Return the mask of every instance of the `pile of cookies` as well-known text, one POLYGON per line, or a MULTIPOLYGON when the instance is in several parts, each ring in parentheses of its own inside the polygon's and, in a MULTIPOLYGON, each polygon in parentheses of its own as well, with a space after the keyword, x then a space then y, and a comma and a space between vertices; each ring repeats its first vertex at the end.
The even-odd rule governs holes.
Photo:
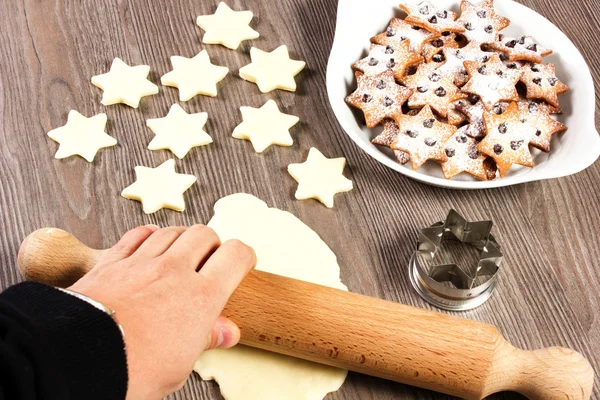
POLYGON ((514 164, 534 167, 530 146, 549 153, 552 135, 566 130, 566 126, 551 116, 561 112, 558 96, 569 88, 556 77, 554 64, 543 64, 543 57, 553 52, 537 44, 531 36, 509 37, 499 33, 511 23, 495 12, 493 0, 484 0, 477 4, 461 0, 460 16, 449 10, 441 10, 430 0, 399 5, 407 15, 404 19, 393 18, 384 32, 373 37, 368 55, 352 65, 356 75, 357 89, 345 99, 348 104, 363 111, 367 127, 372 128, 381 124, 384 131, 372 140, 374 144, 391 148, 399 164, 410 163, 415 171, 430 159, 440 163, 446 180, 464 172, 482 180, 495 179, 497 172, 503 178, 514 164))

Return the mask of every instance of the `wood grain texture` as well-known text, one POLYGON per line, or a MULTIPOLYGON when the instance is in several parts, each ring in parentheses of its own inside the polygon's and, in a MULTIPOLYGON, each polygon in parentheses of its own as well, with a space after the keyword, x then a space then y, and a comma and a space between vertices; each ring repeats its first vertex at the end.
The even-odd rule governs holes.
MULTIPOLYGON (((344 281, 352 291, 428 308, 410 286, 406 268, 419 228, 441 219, 451 206, 470 219, 494 219, 494 233, 503 246, 506 259, 497 291, 484 306, 459 315, 496 325, 509 341, 525 350, 560 345, 580 351, 600 372, 600 211, 600 162, 575 176, 486 191, 456 191, 425 186, 384 167, 357 148, 340 128, 328 104, 325 87, 325 69, 334 31, 336 2, 331 0, 230 0, 233 9, 251 9, 255 14, 253 25, 261 34, 260 39, 243 43, 237 51, 200 43, 201 32, 194 22, 197 15, 212 13, 218 1, 176 0, 15 0, 0 2, 0 202, 0 286, 4 288, 21 280, 15 264, 19 243, 28 233, 43 226, 56 226, 74 233, 89 245, 100 249, 114 243, 125 231, 140 224, 155 223, 161 226, 207 222, 212 214, 212 204, 222 196, 242 191, 254 194, 271 205, 292 212, 319 233, 338 256, 344 281), (177 102, 177 89, 160 86, 160 94, 144 99, 137 111, 121 105, 105 107, 100 104, 101 91, 89 83, 91 76, 105 72, 116 55, 131 64, 150 64, 152 82, 171 69, 170 55, 192 56, 206 48, 215 64, 228 66, 232 72, 222 81, 218 98, 197 97, 182 106, 189 112, 208 111, 207 131, 216 143, 193 150, 184 160, 176 162, 178 170, 198 176, 198 182, 186 193, 187 209, 183 214, 165 210, 146 217, 138 203, 120 198, 119 192, 134 180, 134 165, 155 166, 172 156, 167 151, 151 152, 145 149, 153 134, 145 127, 145 119, 165 116, 170 105, 177 102), (297 183, 285 171, 287 164, 303 160, 313 145, 329 156, 345 156, 348 161, 347 176, 354 181, 355 190, 336 197, 336 207, 331 211, 315 201, 297 201, 292 197, 297 183), (101 152, 92 165, 79 158, 53 160, 56 144, 47 138, 46 132, 65 123, 70 108, 88 116, 105 111, 109 117, 108 132, 119 140, 119 146, 101 152), (284 112, 299 116, 302 121, 291 130, 296 143, 290 148, 275 147, 260 155, 254 153, 249 142, 231 139, 232 130, 241 120, 239 105, 259 106, 274 98, 284 112), (292 58, 306 60, 307 68, 298 75, 298 93, 278 92, 263 94, 237 76, 238 68, 248 63, 251 45, 268 50, 287 43, 292 58)), ((600 81, 600 59, 595 39, 600 28, 600 2, 521 0, 524 4, 546 16, 569 36, 587 59, 597 88, 600 81)), ((352 373, 342 388, 329 399, 448 399, 443 395, 352 373)), ((220 399, 218 387, 192 376, 187 385, 170 399, 220 399)), ((491 396, 495 399, 516 399, 520 396, 508 393, 491 396)), ((591 398, 600 399, 598 378, 591 398)))

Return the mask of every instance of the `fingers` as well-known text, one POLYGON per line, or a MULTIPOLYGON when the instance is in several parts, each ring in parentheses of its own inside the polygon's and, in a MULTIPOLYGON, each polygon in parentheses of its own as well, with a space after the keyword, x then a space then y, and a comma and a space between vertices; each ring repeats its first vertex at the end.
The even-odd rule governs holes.
POLYGON ((256 257, 253 249, 244 244, 240 240, 229 240, 222 244, 203 266, 198 273, 204 285, 204 289, 210 297, 210 304, 214 307, 213 311, 220 313, 233 292, 248 273, 256 264, 256 257))
POLYGON ((186 231, 187 227, 179 226, 177 227, 169 227, 160 229, 151 234, 137 250, 135 253, 136 256, 141 256, 145 258, 151 258, 160 256, 179 238, 182 233, 186 231))
POLYGON ((206 350, 218 348, 229 348, 234 346, 240 341, 240 331, 238 326, 231 320, 223 316, 219 316, 214 325, 211 333, 208 339, 206 350))
POLYGON ((217 250, 221 243, 219 238, 215 232, 210 228, 203 225, 194 225, 186 230, 171 246, 164 254, 166 256, 176 258, 178 265, 189 269, 195 271, 217 250))
POLYGON ((149 225, 145 226, 140 226, 125 233, 122 237, 101 259, 98 264, 108 264, 117 262, 126 258, 132 255, 153 233, 159 229, 159 227, 154 225, 149 225))

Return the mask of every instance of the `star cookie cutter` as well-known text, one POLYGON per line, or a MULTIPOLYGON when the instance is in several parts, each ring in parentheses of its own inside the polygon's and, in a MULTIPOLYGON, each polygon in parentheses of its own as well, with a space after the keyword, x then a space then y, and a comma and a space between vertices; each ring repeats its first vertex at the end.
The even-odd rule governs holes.
POLYGON ((493 221, 485 221, 469 222, 454 210, 450 210, 445 220, 434 224, 421 230, 419 237, 417 249, 413 254, 410 261, 409 274, 412 285, 423 299, 439 308, 452 311, 460 311, 472 309, 481 305, 490 297, 497 283, 498 272, 503 256, 495 237, 490 233, 493 225, 493 221), (471 251, 478 252, 478 260, 476 265, 469 265, 461 267, 454 262, 436 262, 441 258, 448 258, 447 250, 442 249, 448 241, 454 241, 471 248, 471 251))

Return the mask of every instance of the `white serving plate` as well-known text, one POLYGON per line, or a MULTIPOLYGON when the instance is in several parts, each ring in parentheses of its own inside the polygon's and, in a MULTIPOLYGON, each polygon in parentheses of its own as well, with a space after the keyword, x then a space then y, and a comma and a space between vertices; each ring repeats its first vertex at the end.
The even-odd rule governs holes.
MULTIPOLYGON (((511 20, 511 25, 502 32, 510 36, 530 35, 543 46, 551 49, 555 52, 543 60, 556 65, 556 72, 559 79, 569 86, 570 91, 559 96, 564 113, 557 118, 569 127, 568 131, 554 136, 552 143, 552 151, 548 154, 533 150, 535 168, 513 167, 505 178, 488 181, 478 181, 464 173, 451 180, 444 179, 440 166, 432 162, 427 163, 417 171, 413 171, 409 163, 405 166, 398 164, 391 153, 380 147, 373 145, 370 141, 380 130, 370 129, 359 123, 352 109, 344 102, 344 98, 356 88, 354 73, 350 68, 353 63, 366 55, 372 36, 384 30, 392 16, 403 17, 404 13, 396 5, 401 0, 339 0, 335 36, 327 67, 327 89, 330 103, 339 122, 348 135, 366 152, 381 163, 409 177, 432 185, 460 189, 477 189, 507 186, 524 182, 555 178, 576 173, 586 168, 596 161, 600 155, 600 138, 594 124, 595 108, 594 84, 588 66, 577 48, 556 26, 536 12, 511 0, 495 0, 496 11, 511 20)), ((450 9, 458 13, 460 0, 437 0, 436 4, 443 8, 450 9)))

